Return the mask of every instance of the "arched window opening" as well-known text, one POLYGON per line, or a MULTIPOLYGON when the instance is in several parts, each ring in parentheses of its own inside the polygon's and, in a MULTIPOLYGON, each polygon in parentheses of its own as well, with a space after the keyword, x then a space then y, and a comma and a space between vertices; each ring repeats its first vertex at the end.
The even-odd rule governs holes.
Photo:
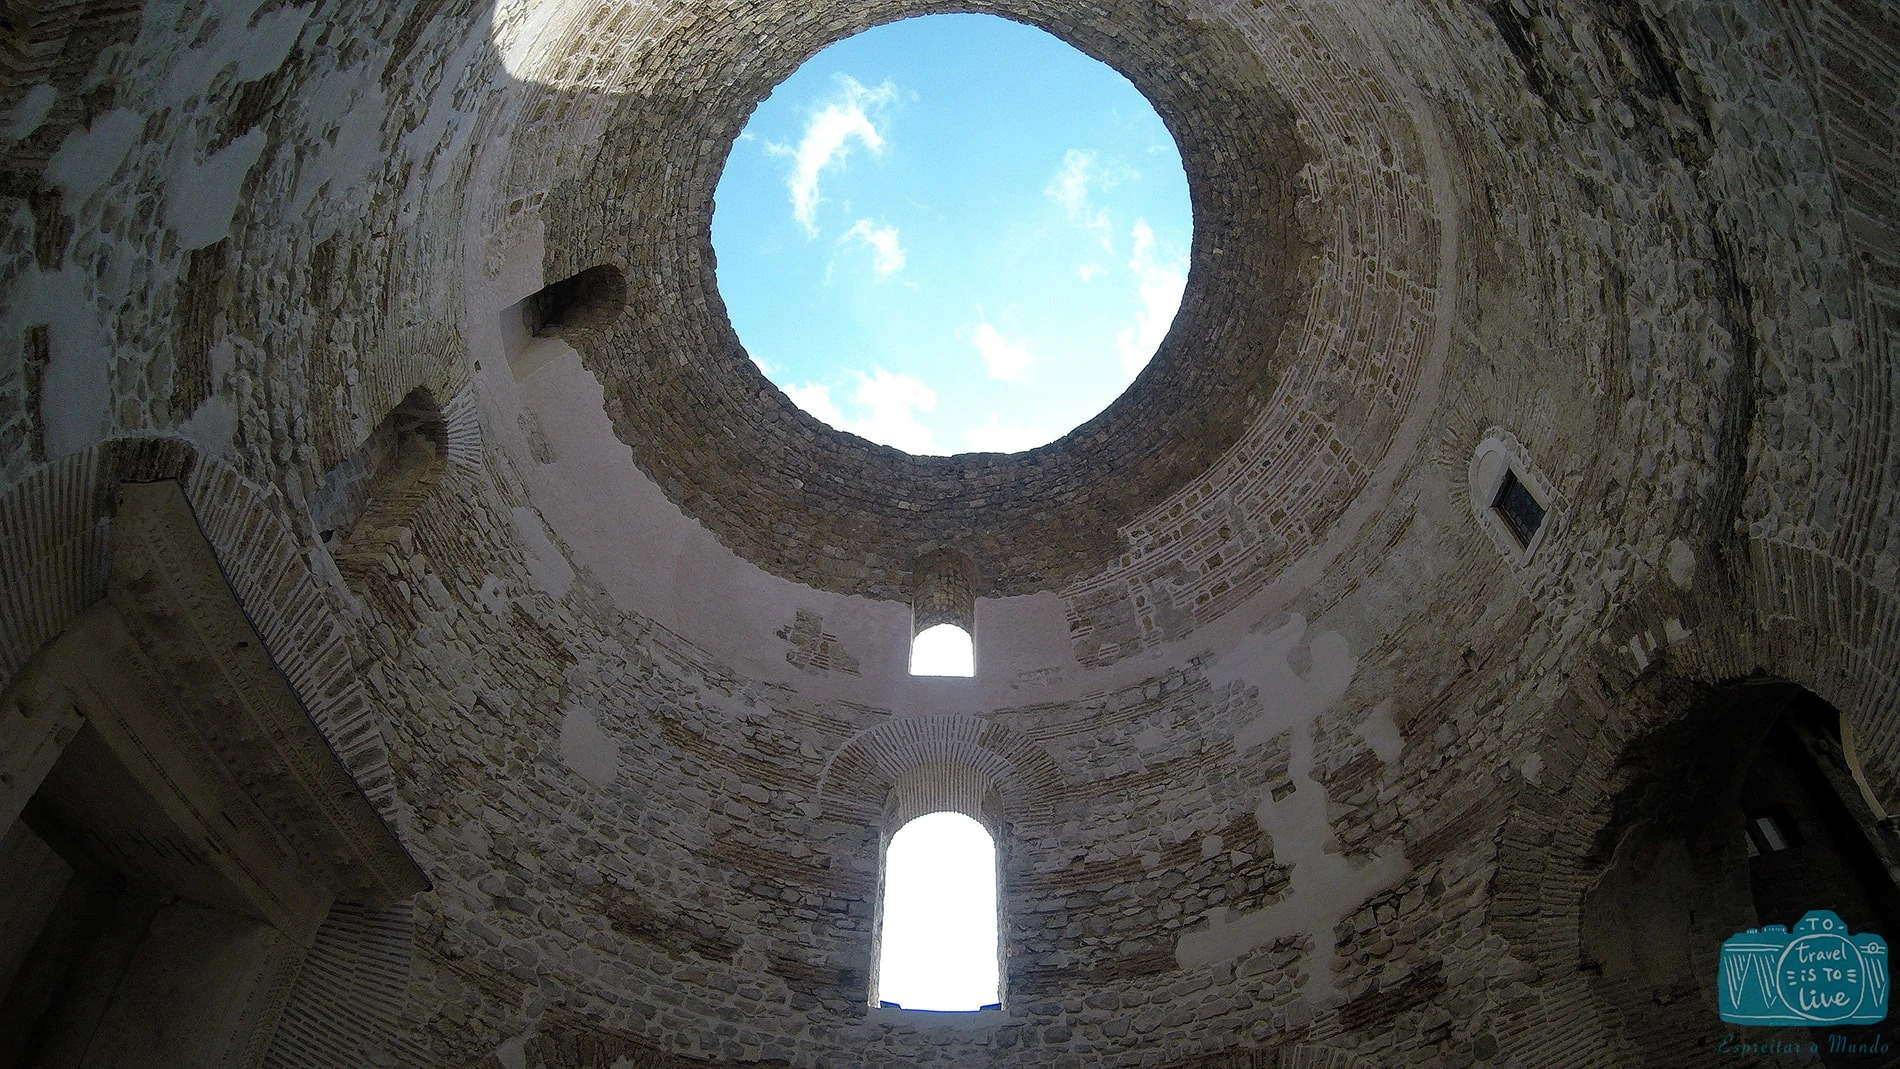
MULTIPOLYGON (((1687 1064, 1699 1056, 1697 1043, 1718 1003, 1717 983, 1739 982, 1723 968, 1726 941, 1740 933, 1762 932, 1764 939, 1782 939, 1812 910, 1832 911, 1855 933, 1870 932, 1890 938, 1900 930, 1900 853, 1859 785, 1837 709, 1793 682, 1758 677, 1702 692, 1680 716, 1628 745, 1610 779, 1620 784, 1585 866, 1591 883, 1581 903, 1580 965, 1594 996, 1624 1016, 1627 1040, 1653 1064, 1687 1064)), ((1872 1037, 1866 1026, 1836 1025, 1826 1030, 1854 1044, 1872 1037)))
POLYGON ((1786 703, 1786 708, 1767 733, 1741 785, 1740 805, 1747 849, 1750 892, 1761 924, 1793 925, 1810 909, 1831 908, 1856 931, 1900 932, 1900 892, 1882 855, 1892 853, 1860 788, 1840 733, 1841 715, 1820 698, 1791 684, 1772 684, 1754 688, 1764 697, 1786 703))
POLYGON ((379 528, 405 525, 446 461, 448 438, 443 416, 429 391, 420 387, 407 395, 381 422, 362 445, 327 472, 321 487, 307 501, 313 525, 319 537, 335 554, 362 527, 379 528))
POLYGON ((953 549, 939 549, 919 557, 913 567, 913 617, 910 674, 921 676, 971 677, 975 675, 974 619, 976 575, 974 563, 967 555, 953 549))
POLYGON ((910 668, 911 675, 969 677, 974 676, 974 648, 972 639, 968 632, 954 624, 945 623, 931 627, 917 634, 913 640, 910 668))
POLYGON ((1520 564, 1526 563, 1549 535, 1551 511, 1557 498, 1551 485, 1530 459, 1527 451, 1513 435, 1499 428, 1492 428, 1475 452, 1468 472, 1472 503, 1489 534, 1505 552, 1520 564))
POLYGON ((971 1011, 1000 1004, 996 862, 995 842, 980 822, 959 812, 939 811, 910 820, 891 837, 885 856, 875 1002, 900 1008, 945 1011, 971 1011))

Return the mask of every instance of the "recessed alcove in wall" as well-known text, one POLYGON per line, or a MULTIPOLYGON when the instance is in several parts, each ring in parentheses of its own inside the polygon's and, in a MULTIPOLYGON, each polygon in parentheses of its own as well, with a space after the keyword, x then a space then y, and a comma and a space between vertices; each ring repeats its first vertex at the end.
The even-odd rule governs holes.
MULTIPOLYGON (((339 900, 378 911, 429 886, 338 752, 289 680, 299 666, 291 648, 269 642, 271 612, 260 629, 224 571, 231 559, 255 564, 257 556, 220 557, 212 540, 221 518, 174 479, 122 484, 115 495, 106 596, 75 619, 0 694, 6 733, 31 741, 48 758, 25 777, 0 775, 0 885, 9 907, 0 919, 0 1065, 259 1065, 312 944, 339 900)), ((244 518, 252 531, 268 524, 253 514, 244 518)))
POLYGON ((1761 923, 1792 925, 1809 909, 1828 908, 1841 915, 1857 931, 1900 932, 1900 889, 1888 864, 1900 860, 1900 851, 1858 781, 1851 752, 1845 747, 1841 714, 1810 692, 1789 686, 1785 690, 1786 710, 1771 728, 1741 784, 1740 803, 1745 844, 1751 849, 1748 865, 1751 896, 1761 923))
POLYGON ((318 538, 340 557, 347 546, 354 552, 371 532, 386 531, 406 525, 443 471, 448 457, 448 425, 430 390, 419 387, 404 397, 378 424, 363 444, 329 470, 317 492, 306 501, 312 524, 318 538))
MULTIPOLYGON (((1721 947, 1732 934, 1771 925, 1789 929, 1812 909, 1836 912, 1853 931, 1889 935, 1900 928, 1900 848, 1858 779, 1851 740, 1840 713, 1811 691, 1782 679, 1754 677, 1687 696, 1685 715, 1633 744, 1610 780, 1609 817, 1581 874, 1588 883, 1581 910, 1582 971, 1595 998, 1616 1010, 1627 1023, 1631 1052, 1649 1064, 1696 1064, 1705 1054, 1707 1022, 1717 1019, 1721 947)), ((1859 1042, 1868 1030, 1828 1027, 1859 1042)), ((1823 1059, 1825 1065, 1864 1063, 1823 1059)))
POLYGON ((910 669, 911 675, 966 677, 976 675, 975 566, 966 553, 946 547, 920 556, 914 568, 910 669))
POLYGON ((511 371, 518 380, 526 378, 560 351, 559 347, 542 343, 555 339, 577 349, 602 336, 626 308, 627 288, 625 273, 615 264, 598 264, 549 284, 503 310, 501 320, 503 344, 511 371))

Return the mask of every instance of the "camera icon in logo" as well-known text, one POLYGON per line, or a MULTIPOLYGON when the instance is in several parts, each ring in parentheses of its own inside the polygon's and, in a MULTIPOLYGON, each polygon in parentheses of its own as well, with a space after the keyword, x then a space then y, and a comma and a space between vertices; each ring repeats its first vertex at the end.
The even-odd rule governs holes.
POLYGON ((1889 989, 1888 947, 1881 937, 1868 933, 1850 936, 1846 923, 1830 910, 1809 911, 1791 930, 1775 924, 1739 933, 1724 941, 1721 951, 1718 982, 1720 1017, 1725 1022, 1744 1025, 1795 1026, 1870 1024, 1886 1019, 1889 989))

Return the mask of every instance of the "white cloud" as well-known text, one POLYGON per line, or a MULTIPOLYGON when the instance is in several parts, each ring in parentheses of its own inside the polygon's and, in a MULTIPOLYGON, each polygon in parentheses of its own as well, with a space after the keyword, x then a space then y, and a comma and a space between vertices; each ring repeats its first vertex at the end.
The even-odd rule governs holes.
POLYGON ((984 362, 987 373, 993 379, 1012 383, 1022 381, 1036 362, 1034 355, 1025 343, 1007 338, 985 319, 980 319, 974 328, 965 328, 958 333, 974 345, 984 362))
POLYGON ((1079 266, 1077 270, 1077 276, 1084 284, 1089 283, 1102 274, 1105 269, 1101 264, 1091 262, 1079 266))
POLYGON ((802 409, 832 427, 840 427, 844 418, 830 397, 829 387, 822 384, 807 384, 800 386, 789 386, 784 389, 789 398, 802 409))
POLYGON ((799 407, 830 426, 918 455, 941 455, 932 434, 918 419, 916 414, 933 410, 938 400, 929 386, 911 377, 876 369, 869 375, 856 372, 858 381, 851 398, 852 415, 847 416, 833 399, 829 385, 815 383, 785 388, 785 392, 799 407))
POLYGON ((881 152, 885 141, 869 115, 895 100, 898 89, 888 81, 869 89, 847 75, 838 75, 839 94, 811 114, 796 149, 780 145, 767 146, 775 154, 792 156, 794 166, 786 178, 794 215, 809 236, 816 233, 816 210, 822 200, 818 182, 822 171, 848 156, 850 140, 854 138, 875 154, 881 152))
POLYGON ((905 267, 907 257, 896 228, 888 226, 879 227, 870 218, 860 218, 839 240, 840 246, 854 242, 862 244, 873 252, 873 267, 879 278, 888 277, 905 267))
POLYGON ((1116 343, 1121 369, 1132 378, 1144 367, 1167 332, 1179 307, 1186 281, 1187 257, 1183 255, 1165 261, 1157 256, 1153 231, 1143 219, 1138 219, 1132 228, 1133 250, 1128 266, 1137 279, 1138 303, 1135 323, 1117 333, 1116 343))
POLYGON ((869 376, 860 375, 853 401, 865 412, 841 428, 879 443, 889 445, 913 454, 930 455, 939 453, 930 431, 917 420, 917 412, 934 410, 937 400, 934 391, 917 379, 877 369, 869 376))
POLYGON ((1092 205, 1091 186, 1099 184, 1105 187, 1116 184, 1117 179, 1096 173, 1095 153, 1073 148, 1066 151, 1062 167, 1045 187, 1045 196, 1062 207, 1071 224, 1095 234, 1104 250, 1112 250, 1112 224, 1107 210, 1092 205))
POLYGON ((1045 430, 1016 423, 1005 424, 1000 422, 996 414, 992 412, 987 423, 970 429, 964 433, 964 442, 971 451, 1009 453, 1025 450, 1048 442, 1052 438, 1045 430))

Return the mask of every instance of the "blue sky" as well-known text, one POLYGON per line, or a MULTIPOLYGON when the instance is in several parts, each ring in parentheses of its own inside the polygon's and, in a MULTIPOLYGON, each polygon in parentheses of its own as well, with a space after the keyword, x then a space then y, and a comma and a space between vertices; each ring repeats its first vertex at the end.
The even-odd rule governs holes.
POLYGON ((936 15, 889 23, 834 45, 807 62, 761 104, 735 144, 716 193, 713 233, 720 289, 739 337, 755 361, 800 406, 831 425, 916 454, 1018 451, 1053 440, 1100 411, 1132 382, 1171 323, 1186 276, 1191 225, 1186 183, 1174 142, 1148 102, 1118 73, 1041 31, 989 15, 936 15))

